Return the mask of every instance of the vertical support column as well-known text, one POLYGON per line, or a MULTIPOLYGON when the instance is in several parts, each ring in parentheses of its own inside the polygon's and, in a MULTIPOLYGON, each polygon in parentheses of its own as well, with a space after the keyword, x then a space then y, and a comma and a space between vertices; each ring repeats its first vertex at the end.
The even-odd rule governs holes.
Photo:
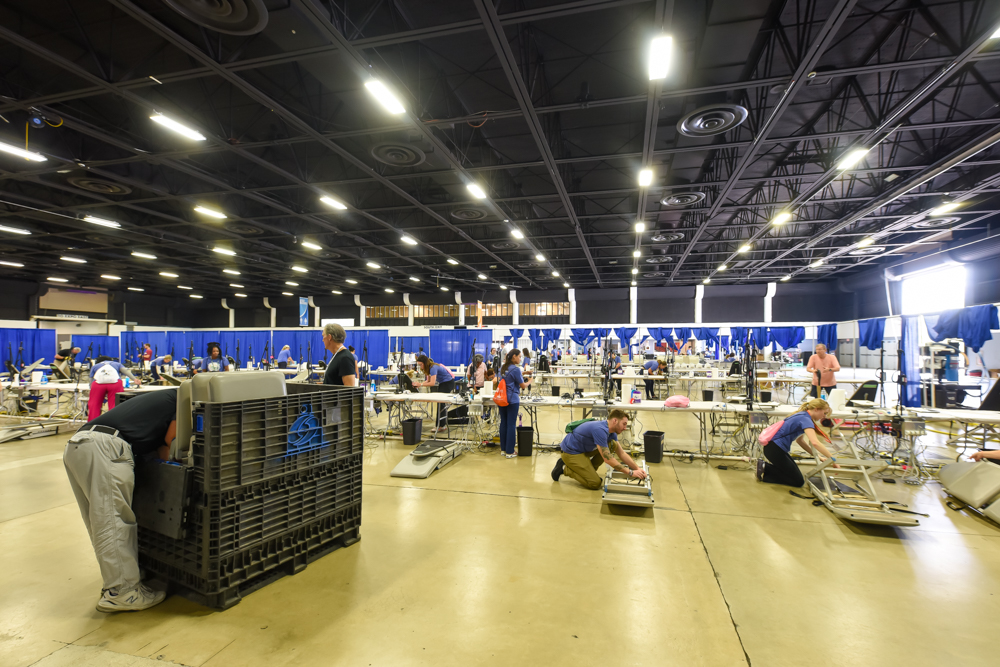
POLYGON ((704 285, 696 285, 695 302, 695 307, 694 311, 695 315, 695 323, 702 324, 702 303, 704 296, 704 285))
MULTIPOLYGON (((515 327, 519 324, 519 311, 518 304, 516 296, 516 290, 509 290, 509 295, 510 301, 512 305, 512 322, 515 327)), ((516 346, 516 340, 515 343, 516 346)))
POLYGON ((629 288, 630 300, 630 324, 637 324, 637 287, 634 286, 629 288))
POLYGON ((321 313, 320 308, 315 304, 312 296, 308 296, 308 305, 314 309, 314 327, 319 328, 321 325, 321 313))
POLYGON ((572 289, 568 289, 568 298, 570 306, 570 324, 574 326, 577 322, 576 315, 576 310, 575 289, 570 288, 572 289))
POLYGON ((772 316, 772 300, 776 293, 776 282, 769 282, 767 285, 767 289, 764 301, 764 323, 770 323, 773 321, 772 316))
POLYGON ((403 299, 404 303, 407 307, 408 317, 408 326, 414 326, 414 308, 410 301, 410 293, 403 293, 403 299))
POLYGON ((229 311, 229 322, 228 326, 230 329, 235 328, 235 311, 227 305, 227 301, 224 297, 221 301, 221 304, 223 308, 229 311))
POLYGON ((360 308, 360 313, 359 326, 364 327, 366 323, 366 308, 362 305, 360 295, 355 295, 355 304, 360 308))
POLYGON ((264 306, 270 310, 270 326, 272 329, 276 327, 276 308, 271 306, 269 303, 269 299, 265 297, 263 300, 264 306))
POLYGON ((465 325, 465 315, 464 308, 462 304, 461 292, 455 292, 455 301, 459 308, 459 326, 465 325))

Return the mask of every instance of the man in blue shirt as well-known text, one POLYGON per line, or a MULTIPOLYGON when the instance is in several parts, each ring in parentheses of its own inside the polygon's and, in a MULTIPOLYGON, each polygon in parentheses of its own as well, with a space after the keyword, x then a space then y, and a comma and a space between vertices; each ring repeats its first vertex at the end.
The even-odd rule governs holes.
POLYGON ((162 355, 150 361, 150 367, 154 381, 160 381, 159 367, 163 366, 172 366, 172 355, 162 355))
POLYGON ((586 422, 578 426, 570 433, 566 435, 560 445, 561 455, 551 474, 554 481, 558 482, 561 475, 565 474, 577 481, 587 489, 596 490, 602 487, 602 478, 596 473, 602 462, 618 471, 643 480, 647 475, 624 450, 618 442, 617 436, 628 428, 628 415, 622 409, 613 409, 609 412, 607 420, 586 422), (614 442, 615 453, 621 462, 615 460, 610 451, 614 442))
MULTIPOLYGON (((651 359, 644 362, 643 366, 647 375, 662 374, 666 368, 666 361, 662 359, 659 360, 651 359)), ((651 400, 655 399, 654 385, 654 381, 646 379, 645 381, 645 388, 646 398, 651 400)))

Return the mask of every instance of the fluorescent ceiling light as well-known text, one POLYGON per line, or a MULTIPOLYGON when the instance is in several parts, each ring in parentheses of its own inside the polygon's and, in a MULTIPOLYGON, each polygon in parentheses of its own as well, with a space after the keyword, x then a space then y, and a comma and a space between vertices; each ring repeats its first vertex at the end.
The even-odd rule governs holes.
POLYGON ((401 236, 401 241, 409 245, 415 246, 419 243, 413 238, 407 235, 401 236))
POLYGON ((867 237, 858 242, 857 246, 860 248, 868 247, 874 243, 875 239, 867 237))
POLYGON ((790 212, 781 212, 776 215, 772 220, 772 224, 776 226, 783 224, 788 221, 792 217, 790 212))
POLYGON ((664 79, 668 74, 670 65, 672 48, 672 36, 662 36, 653 39, 650 44, 648 68, 649 80, 653 80, 664 79))
POLYGON ((103 274, 102 273, 101 278, 111 280, 121 280, 121 277, 119 276, 108 274, 103 274))
POLYGON ((173 273, 167 272, 160 272, 159 275, 164 277, 173 278, 177 278, 178 276, 179 275, 173 273))
POLYGON ((718 267, 718 271, 724 271, 728 268, 726 264, 723 264, 718 267))
POLYGON ((323 248, 319 245, 311 242, 306 241, 302 241, 301 245, 307 248, 316 250, 320 250, 323 248))
POLYGON ((6 261, 0 261, 0 265, 8 266, 18 268, 23 268, 24 265, 21 263, 6 261))
POLYGON ((371 262, 366 262, 366 266, 373 269, 377 269, 381 268, 379 264, 371 262))
POLYGON ((232 250, 224 248, 218 247, 213 247, 212 250, 217 253, 222 254, 229 256, 235 256, 236 252, 232 250))
POLYGON ((214 218, 220 219, 224 219, 227 217, 224 213, 211 209, 201 206, 194 207, 194 211, 214 218))
POLYGON ((128 291, 140 292, 144 292, 144 288, 128 287, 128 291))
POLYGON ((12 145, 0 142, 0 151, 4 152, 29 160, 38 162, 47 161, 46 157, 39 154, 30 152, 12 145))
POLYGON ((478 275, 479 280, 486 280, 488 279, 487 276, 481 273, 478 275))
POLYGON ((860 148, 851 151, 848 153, 837 163, 836 168, 841 171, 844 171, 852 168, 856 165, 863 159, 870 149, 866 148, 860 148))
POLYGON ((369 91, 386 110, 392 114, 400 114, 405 112, 405 108, 401 103, 383 83, 376 79, 370 79, 364 85, 369 91))
POLYGON ((512 236, 517 239, 524 239, 525 235, 524 234, 521 230, 517 229, 513 229, 511 232, 512 236))
POLYGON ((137 257, 154 260, 158 258, 154 255, 146 253, 132 251, 131 255, 137 257))
POLYGON ((193 140, 203 141, 207 138, 200 133, 172 119, 161 114, 155 114, 149 117, 153 121, 181 135, 193 140))
POLYGON ((474 183, 467 184, 467 188, 471 194, 475 197, 479 199, 485 199, 487 195, 480 186, 474 183))
POLYGON ((289 281, 285 281, 285 284, 289 286, 298 286, 300 285, 296 282, 289 281))
POLYGON ((48 280, 54 282, 62 283, 66 283, 69 281, 66 279, 54 277, 49 277, 48 280))
POLYGON ((632 268, 632 274, 636 274, 638 273, 638 269, 636 268, 632 268))
POLYGON ((343 293, 342 291, 336 290, 331 290, 332 293, 338 295, 342 295, 343 293))
POLYGON ((79 264, 87 263, 87 260, 79 258, 68 256, 61 256, 60 259, 64 261, 75 263, 81 263, 79 264))
POLYGON ((231 275, 241 275, 241 272, 236 270, 229 269, 225 269, 224 268, 223 273, 231 275))
POLYGON ((634 279, 631 283, 632 286, 636 286, 637 284, 637 283, 634 279))
POLYGON ((441 289, 439 290, 448 292, 450 290, 446 287, 443 286, 439 288, 441 289))
POLYGON ((197 299, 202 299, 203 297, 204 296, 193 294, 190 295, 190 298, 197 299))
POLYGON ((559 277, 560 273, 557 271, 552 271, 551 275, 554 277, 559 277))
POLYGON ((703 280, 703 284, 709 284, 711 279, 710 278, 706 278, 703 280))
POLYGON ((189 286, 180 285, 176 286, 180 289, 187 290, 192 290, 193 288, 189 286))
POLYGON ((341 210, 346 210, 347 206, 339 201, 328 196, 324 196, 319 199, 326 204, 336 209, 341 210))
POLYGON ((564 282, 563 284, 564 288, 569 288, 570 286, 568 282, 564 282))
POLYGON ((234 293, 235 298, 236 297, 244 298, 248 295, 241 293, 234 293))
POLYGON ((753 247, 749 244, 745 244, 739 248, 738 252, 743 253, 750 251, 753 247))
POLYGON ((229 286, 234 288, 238 288, 240 289, 244 288, 244 285, 241 284, 231 283, 230 282, 229 286))
POLYGON ((991 39, 993 39, 1000 38, 1000 28, 999 28, 991 35, 991 39))
POLYGON ((535 257, 536 261, 542 262, 546 261, 545 257, 541 254, 537 254, 535 257))
POLYGON ((653 175, 652 170, 648 169, 644 169, 639 172, 638 179, 638 183, 640 187, 645 187, 650 185, 652 181, 653 175))
POLYGON ((818 267, 822 265, 823 263, 823 259, 819 259, 808 265, 811 267, 818 267))
POLYGON ((282 295, 287 296, 294 296, 293 293, 287 292, 282 292, 282 295))
POLYGON ((635 223, 635 231, 638 233, 642 233, 645 231, 646 227, 644 222, 639 221, 635 223))
POLYGON ((928 213, 928 215, 937 216, 953 211, 962 205, 958 202, 947 202, 949 203, 944 203, 932 209, 928 213))
POLYGON ((419 283, 421 280, 413 276, 410 276, 409 279, 411 281, 419 283))
POLYGON ((113 228, 119 228, 122 226, 118 222, 105 219, 89 215, 84 217, 84 221, 87 222, 98 225, 113 228))
POLYGON ((787 275, 783 277, 782 276, 781 281, 786 281, 790 280, 791 276, 789 275, 787 275))
POLYGON ((301 273, 308 273, 308 269, 297 265, 294 265, 290 268, 294 271, 301 273))
POLYGON ((500 289, 505 290, 509 289, 506 287, 508 286, 503 285, 500 285, 500 289))
POLYGON ((459 263, 458 261, 451 258, 448 258, 447 262, 452 265, 458 265, 459 263))
POLYGON ((633 257, 637 258, 641 256, 641 252, 639 250, 635 250, 634 252, 633 250, 633 257))
POLYGON ((0 225, 0 231, 5 232, 23 235, 31 235, 31 232, 27 230, 19 228, 6 226, 7 225, 0 225))
POLYGON ((385 288, 385 292, 388 293, 394 293, 394 290, 390 288, 385 288))
POLYGON ((350 284, 354 285, 358 284, 356 280, 350 279, 346 279, 346 282, 350 284))

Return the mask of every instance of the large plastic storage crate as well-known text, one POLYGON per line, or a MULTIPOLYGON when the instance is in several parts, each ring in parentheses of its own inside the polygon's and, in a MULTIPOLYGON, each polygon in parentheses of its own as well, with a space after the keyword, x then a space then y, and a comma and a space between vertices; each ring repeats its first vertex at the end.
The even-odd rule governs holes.
POLYGON ((322 385, 298 385, 288 384, 288 396, 226 403, 198 403, 193 410, 194 485, 207 493, 220 492, 322 465, 363 451, 363 391, 359 388, 334 388, 322 385))

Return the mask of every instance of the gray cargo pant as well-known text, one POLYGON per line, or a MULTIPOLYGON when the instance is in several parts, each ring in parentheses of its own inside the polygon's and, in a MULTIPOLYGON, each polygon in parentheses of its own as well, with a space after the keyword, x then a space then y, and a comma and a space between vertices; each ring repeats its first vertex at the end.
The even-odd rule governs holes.
POLYGON ((66 470, 94 548, 104 583, 102 588, 126 590, 140 584, 140 574, 137 559, 138 554, 136 518, 131 507, 134 485, 134 467, 131 446, 121 438, 95 431, 83 431, 69 438, 63 457, 66 470))

